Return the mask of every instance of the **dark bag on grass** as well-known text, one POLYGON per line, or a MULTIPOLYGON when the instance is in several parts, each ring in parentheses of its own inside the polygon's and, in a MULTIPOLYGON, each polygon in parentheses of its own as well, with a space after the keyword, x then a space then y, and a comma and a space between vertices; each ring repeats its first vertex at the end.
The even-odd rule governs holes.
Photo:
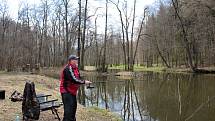
POLYGON ((39 119, 40 111, 40 107, 38 99, 36 97, 35 86, 33 82, 26 82, 23 95, 22 109, 23 117, 24 120, 32 119, 37 120, 39 119))
POLYGON ((12 102, 21 101, 23 100, 23 95, 17 91, 16 90, 11 94, 12 95, 8 98, 11 99, 12 102))

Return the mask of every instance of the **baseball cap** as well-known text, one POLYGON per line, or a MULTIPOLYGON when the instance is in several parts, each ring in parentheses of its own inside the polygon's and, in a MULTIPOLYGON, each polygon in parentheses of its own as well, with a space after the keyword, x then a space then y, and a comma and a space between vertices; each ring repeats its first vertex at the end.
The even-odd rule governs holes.
POLYGON ((70 55, 68 58, 69 62, 71 60, 78 60, 80 58, 75 55, 70 55))

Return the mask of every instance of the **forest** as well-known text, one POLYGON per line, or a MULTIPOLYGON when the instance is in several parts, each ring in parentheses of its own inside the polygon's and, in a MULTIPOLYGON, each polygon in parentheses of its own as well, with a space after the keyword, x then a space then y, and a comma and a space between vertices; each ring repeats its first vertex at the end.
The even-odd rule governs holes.
POLYGON ((93 10, 95 14, 89 14, 89 0, 77 0, 76 6, 69 0, 41 0, 39 4, 31 5, 24 1, 19 7, 17 20, 9 14, 9 6, 6 0, 0 0, 0 70, 14 71, 21 68, 27 64, 32 66, 47 67, 58 67, 65 64, 68 56, 73 53, 80 57, 80 69, 84 69, 84 66, 95 66, 100 71, 105 72, 111 66, 117 66, 124 65, 124 69, 132 71, 134 70, 135 65, 149 67, 160 66, 168 68, 189 68, 194 72, 198 72, 199 68, 210 67, 215 67, 215 0, 160 0, 156 1, 151 5, 143 6, 142 16, 137 16, 136 10, 137 0, 132 0, 132 8, 128 8, 127 1, 121 0, 106 0, 102 1, 103 7, 99 6, 93 10), (119 26, 117 30, 113 29, 109 15, 110 6, 114 7, 118 16, 117 21, 119 26), (101 18, 104 20, 103 27, 104 33, 99 32, 97 18, 101 18), (102 15, 96 13, 102 8, 105 13, 102 15))

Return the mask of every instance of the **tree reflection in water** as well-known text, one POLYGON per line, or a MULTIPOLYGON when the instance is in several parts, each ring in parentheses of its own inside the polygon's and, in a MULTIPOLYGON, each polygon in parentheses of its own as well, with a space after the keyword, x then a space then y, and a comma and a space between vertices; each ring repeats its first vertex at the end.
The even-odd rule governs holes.
POLYGON ((79 92, 79 97, 78 99, 80 103, 86 106, 97 106, 101 108, 107 109, 117 113, 121 116, 123 120, 128 121, 186 121, 215 121, 215 102, 214 98, 215 86, 215 76, 211 75, 204 75, 182 74, 155 73, 149 72, 147 73, 140 73, 143 75, 139 78, 135 79, 120 79, 114 76, 90 76, 85 78, 93 81, 95 88, 93 89, 86 89, 86 87, 81 88, 79 92))

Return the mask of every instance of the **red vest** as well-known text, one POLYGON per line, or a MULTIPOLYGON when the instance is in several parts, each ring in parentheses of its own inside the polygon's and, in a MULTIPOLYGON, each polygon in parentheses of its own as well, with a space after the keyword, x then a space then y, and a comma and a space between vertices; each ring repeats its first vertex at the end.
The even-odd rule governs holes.
POLYGON ((74 76, 78 79, 80 79, 80 76, 78 68, 76 65, 66 65, 62 71, 60 77, 60 93, 71 93, 72 95, 76 95, 78 90, 80 86, 80 84, 75 84, 70 80, 65 80, 64 76, 65 76, 63 72, 64 72, 65 68, 68 68, 70 66, 72 69, 74 73, 74 76), (64 85, 65 81, 67 81, 67 86, 64 85))

